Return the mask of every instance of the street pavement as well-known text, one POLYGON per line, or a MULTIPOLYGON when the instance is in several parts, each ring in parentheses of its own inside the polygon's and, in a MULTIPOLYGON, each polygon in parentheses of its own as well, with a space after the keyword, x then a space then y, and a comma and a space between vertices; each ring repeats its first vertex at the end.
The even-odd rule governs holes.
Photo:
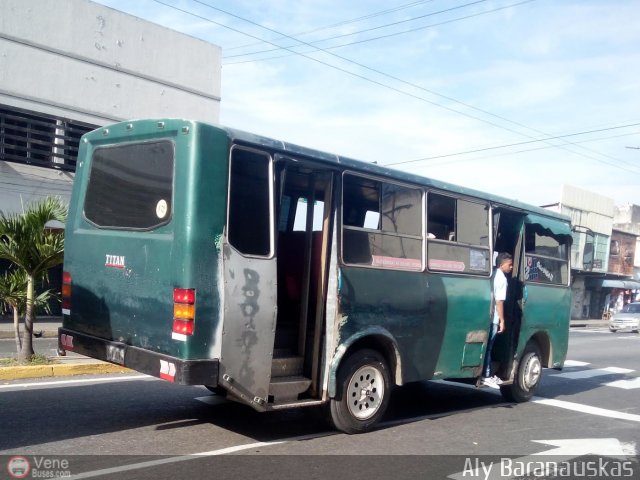
MULTIPOLYGON (((68 351, 65 357, 56 356, 49 359, 54 363, 48 365, 28 366, 0 367, 0 381, 24 378, 32 378, 73 375, 111 373, 129 373, 133 371, 120 366, 97 360, 68 351)), ((38 317, 34 325, 34 332, 44 338, 57 338, 58 328, 62 326, 62 317, 38 317)), ((9 316, 0 316, 0 339, 9 339, 14 338, 13 318, 9 316)), ((587 320, 571 320, 571 328, 600 328, 608 326, 608 322, 600 319, 589 319, 587 320)))

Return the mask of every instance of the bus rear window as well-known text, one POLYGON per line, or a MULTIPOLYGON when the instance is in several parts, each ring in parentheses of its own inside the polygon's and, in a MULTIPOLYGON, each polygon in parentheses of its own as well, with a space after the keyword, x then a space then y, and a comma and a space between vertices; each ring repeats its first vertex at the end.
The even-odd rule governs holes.
POLYGON ((150 229, 167 223, 171 217, 174 162, 174 147, 171 141, 157 141, 96 148, 93 155, 84 207, 84 213, 87 220, 100 227, 130 229, 150 229))

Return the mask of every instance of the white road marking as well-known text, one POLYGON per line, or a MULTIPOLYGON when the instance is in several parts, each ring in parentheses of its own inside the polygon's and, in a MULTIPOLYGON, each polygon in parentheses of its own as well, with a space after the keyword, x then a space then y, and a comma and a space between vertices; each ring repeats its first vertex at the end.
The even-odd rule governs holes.
POLYGON ((590 364, 589 362, 578 361, 572 360, 566 360, 564 363, 564 367, 579 367, 586 366, 590 364))
POLYGON ((75 475, 67 478, 74 480, 77 479, 92 478, 110 474, 119 473, 153 467, 166 464, 169 464, 199 459, 203 457, 224 455, 252 449, 271 446, 298 441, 302 441, 321 437, 334 434, 334 432, 323 432, 323 433, 293 437, 267 442, 258 442, 247 444, 233 446, 206 452, 202 452, 186 455, 177 456, 155 460, 108 468, 86 472, 75 475))
POLYGON ((607 368, 595 369, 590 369, 553 374, 553 378, 575 379, 584 379, 607 375, 618 374, 624 374, 633 372, 635 370, 617 367, 605 367, 607 368))
POLYGON ((37 382, 28 383, 8 384, 0 385, 0 389, 6 389, 29 388, 45 386, 62 386, 71 384, 92 383, 106 382, 125 381, 147 379, 154 379, 156 378, 146 375, 128 375, 126 376, 117 376, 100 378, 84 379, 62 380, 57 381, 37 382))
POLYGON ((585 405, 577 403, 539 397, 533 397, 532 403, 556 407, 583 413, 611 418, 636 422, 640 422, 640 415, 627 413, 623 412, 585 405))
POLYGON ((632 379, 626 380, 620 380, 603 384, 606 386, 624 389, 627 390, 636 389, 640 388, 640 376, 632 379))

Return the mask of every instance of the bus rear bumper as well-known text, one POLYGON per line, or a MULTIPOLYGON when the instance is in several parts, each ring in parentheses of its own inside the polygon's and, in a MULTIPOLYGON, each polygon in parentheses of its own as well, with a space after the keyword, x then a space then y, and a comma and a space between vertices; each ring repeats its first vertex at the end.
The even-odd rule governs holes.
POLYGON ((183 385, 199 385, 216 386, 218 381, 219 359, 191 360, 185 360, 118 342, 96 337, 65 328, 59 328, 58 341, 60 350, 69 351, 104 361, 124 366, 133 370, 183 385))

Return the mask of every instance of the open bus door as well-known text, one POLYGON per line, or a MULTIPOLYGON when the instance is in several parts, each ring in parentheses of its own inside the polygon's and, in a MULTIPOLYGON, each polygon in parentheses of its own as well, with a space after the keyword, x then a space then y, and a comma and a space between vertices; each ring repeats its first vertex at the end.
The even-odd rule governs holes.
POLYGON ((278 312, 275 336, 271 396, 275 403, 285 403, 302 399, 318 398, 320 391, 319 385, 322 336, 325 325, 325 309, 330 247, 333 227, 333 210, 334 175, 331 170, 315 163, 289 157, 277 155, 276 177, 277 243, 278 312), (280 387, 278 378, 287 378, 287 386, 280 387))
POLYGON ((235 398, 260 410, 266 409, 268 395, 276 316, 276 274, 277 268, 274 242, 273 161, 267 153, 253 149, 234 146, 231 153, 228 205, 227 240, 223 248, 224 253, 223 264, 224 305, 220 367, 218 383, 235 398))
POLYGON ((498 374, 501 378, 511 378, 524 313, 523 309, 524 287, 524 268, 523 241, 525 212, 501 207, 493 210, 494 253, 508 252, 513 256, 513 268, 512 275, 508 279, 507 298, 504 305, 505 323, 505 332, 497 336, 492 353, 493 359, 499 363, 498 374))
POLYGON ((229 244, 225 246, 224 272, 225 302, 220 383, 232 396, 261 410, 319 400, 320 364, 328 263, 332 226, 333 172, 314 163, 276 155, 273 159, 265 153, 242 147, 233 147, 231 162, 228 232, 229 244), (261 242, 255 240, 261 231, 264 238, 261 242))

